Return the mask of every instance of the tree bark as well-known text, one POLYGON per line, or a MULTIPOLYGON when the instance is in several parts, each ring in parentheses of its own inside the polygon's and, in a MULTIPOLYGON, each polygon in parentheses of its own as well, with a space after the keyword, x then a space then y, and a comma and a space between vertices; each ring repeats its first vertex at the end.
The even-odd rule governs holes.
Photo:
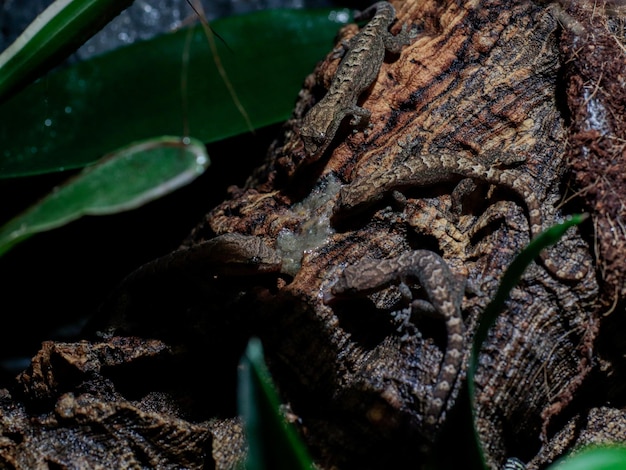
MULTIPOLYGON (((475 423, 489 468, 499 468, 513 456, 539 469, 570 450, 598 438, 623 442, 626 416, 619 410, 624 346, 604 325, 616 325, 625 292, 623 210, 624 40, 615 5, 596 6, 580 1, 561 4, 498 0, 409 0, 395 3, 398 18, 390 30, 395 35, 407 24, 412 40, 398 55, 387 54, 373 85, 358 97, 357 105, 372 112, 368 128, 354 128, 346 117, 319 160, 309 160, 300 132, 305 114, 326 94, 342 57, 333 50, 306 80, 292 116, 267 154, 267 159, 242 188, 232 188, 229 199, 210 211, 177 252, 131 276, 101 312, 103 338, 79 345, 47 344, 28 371, 19 377, 19 395, 4 393, 1 459, 17 466, 50 460, 66 467, 73 458, 106 463, 228 468, 243 455, 244 443, 231 401, 233 368, 249 335, 261 336, 274 378, 320 468, 381 468, 419 466, 436 454, 442 469, 466 461, 473 437, 464 421, 469 419, 464 365, 444 407, 437 435, 426 432, 426 413, 449 343, 443 321, 412 314, 405 289, 416 299, 424 295, 415 282, 333 300, 332 289, 347 267, 368 259, 390 259, 416 249, 435 251, 468 286, 460 309, 466 334, 463 364, 467 362, 474 331, 507 266, 528 242, 533 231, 533 196, 540 204, 540 224, 544 229, 571 213, 588 210, 593 223, 569 231, 546 255, 558 268, 558 274, 546 261, 531 264, 481 348, 476 376, 475 423), (389 176, 421 157, 428 165, 439 166, 444 156, 505 174, 500 180, 462 171, 450 174, 438 167, 436 181, 415 177, 401 183, 389 176), (200 371, 209 369, 221 385, 223 406, 206 405, 200 371), (366 192, 358 211, 344 205, 346 191, 358 185, 366 192), (146 386, 136 388, 129 371, 160 371, 146 386), (60 443, 71 432, 70 456, 41 442, 41 435, 60 443), (94 448, 124 441, 106 460, 94 448), (228 236, 228 252, 213 253, 228 236), (173 435, 180 441, 176 449, 167 446, 173 435), (238 252, 231 235, 247 247, 238 252), (126 428, 121 438, 112 429, 126 428)), ((354 24, 341 30, 338 45, 360 31, 354 24)))

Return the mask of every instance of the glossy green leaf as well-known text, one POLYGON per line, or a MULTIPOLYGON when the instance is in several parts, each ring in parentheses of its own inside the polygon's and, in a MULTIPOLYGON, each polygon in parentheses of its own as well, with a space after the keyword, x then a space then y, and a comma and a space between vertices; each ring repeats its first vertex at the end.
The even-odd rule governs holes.
POLYGON ((187 184, 203 173, 210 161, 202 143, 195 140, 184 143, 179 138, 163 137, 133 144, 105 157, 95 165, 87 168, 78 175, 56 189, 38 203, 0 228, 0 254, 5 252, 17 243, 36 233, 59 227, 85 215, 101 215, 115 213, 135 208, 187 184))
POLYGON ((0 56, 0 102, 4 101, 9 94, 25 86, 47 67, 54 65, 55 61, 69 54, 128 6, 133 0, 56 0, 33 21, 29 26, 0 56))
MULTIPOLYGON (((545 230, 532 240, 525 249, 518 254, 506 270, 501 280, 495 295, 482 314, 474 336, 467 374, 468 389, 470 397, 470 403, 474 403, 475 397, 475 390, 474 377, 478 363, 478 358, 481 346, 486 338, 489 330, 496 321, 502 310, 511 290, 517 285, 526 269, 539 255, 542 250, 556 243, 565 233, 568 229, 583 222, 587 218, 587 214, 578 214, 567 217, 563 222, 556 224, 545 230)), ((484 456, 481 447, 480 436, 475 431, 475 441, 480 451, 479 455, 484 456)), ((472 406, 472 413, 475 422, 474 410, 472 406)), ((483 467, 486 467, 483 461, 483 467)))
POLYGON ((263 349, 259 339, 253 338, 249 342, 239 368, 238 399, 239 412, 244 421, 248 446, 248 453, 246 465, 247 470, 275 469, 280 470, 311 470, 313 465, 306 449, 291 426, 286 423, 279 411, 279 400, 263 358, 263 349))
MULTIPOLYGON (((248 126, 233 102, 217 70, 202 28, 198 26, 125 47, 69 68, 48 75, 0 106, 0 177, 20 176, 80 167, 95 161, 100 156, 128 143, 158 135, 190 135, 207 143, 248 131, 248 126)), ((220 35, 228 46, 217 41, 219 57, 242 104, 255 128, 283 121, 289 116, 304 78, 332 47, 337 28, 349 19, 347 12, 317 11, 267 10, 252 14, 222 19, 211 23, 212 28, 220 35)))
POLYGON ((567 456, 548 468, 550 470, 621 470, 626 469, 626 448, 618 446, 608 446, 604 447, 592 447, 584 450, 572 456, 567 456))

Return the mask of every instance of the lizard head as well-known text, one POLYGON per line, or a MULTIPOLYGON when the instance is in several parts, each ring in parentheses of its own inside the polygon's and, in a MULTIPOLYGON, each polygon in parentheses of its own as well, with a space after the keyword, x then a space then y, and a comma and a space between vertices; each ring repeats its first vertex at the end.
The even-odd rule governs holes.
POLYGON ((300 134, 303 141, 305 150, 309 157, 315 159, 319 158, 329 144, 329 139, 332 140, 334 133, 332 129, 333 125, 332 113, 329 113, 325 106, 320 102, 310 110, 304 117, 300 130, 300 134))
POLYGON ((326 133, 318 131, 313 129, 308 128, 303 128, 301 131, 301 135, 306 153, 310 156, 316 155, 320 150, 323 146, 326 140, 326 133))

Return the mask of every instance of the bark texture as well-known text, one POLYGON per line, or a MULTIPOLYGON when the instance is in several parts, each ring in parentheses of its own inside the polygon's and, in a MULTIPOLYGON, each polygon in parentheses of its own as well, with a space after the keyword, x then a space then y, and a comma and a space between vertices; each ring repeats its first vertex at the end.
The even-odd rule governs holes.
MULTIPOLYGON (((328 303, 329 294, 345 267, 366 259, 394 258, 411 250, 431 250, 441 255, 455 275, 468 279, 461 309, 467 337, 465 363, 476 325, 512 258, 529 242, 531 208, 520 194, 531 192, 541 202, 541 224, 546 228, 570 212, 589 210, 593 224, 569 231, 546 255, 568 276, 557 276, 543 263, 534 263, 511 293, 504 310, 482 346, 476 378, 476 425, 490 468, 500 468, 510 456, 541 469, 566 452, 591 441, 624 441, 624 343, 609 332, 624 304, 623 229, 624 42, 614 5, 494 0, 410 0, 396 3, 397 20, 390 30, 396 34, 404 23, 412 29, 412 42, 397 55, 388 55, 374 83, 357 102, 371 112, 370 128, 354 132, 347 117, 323 156, 309 165, 299 130, 306 112, 324 95, 341 59, 332 51, 306 80, 290 120, 244 188, 232 188, 228 199, 212 210, 167 263, 156 263, 131 278, 104 308, 95 329, 106 333, 98 340, 76 344, 47 343, 11 393, 1 398, 0 459, 6 466, 42 468, 52 462, 66 469, 79 457, 91 466, 200 467, 231 468, 242 456, 245 448, 233 404, 235 364, 249 335, 261 336, 273 374, 320 468, 382 468, 420 466, 439 450, 442 468, 465 461, 470 438, 464 368, 444 408, 443 427, 435 439, 423 430, 430 389, 435 386, 447 345, 444 321, 410 314, 403 287, 394 286, 363 296, 346 296, 328 303), (443 155, 457 157, 510 174, 524 191, 474 175, 470 181, 439 169, 440 180, 384 185, 376 175, 388 175, 418 156, 436 167, 443 155), (230 243, 228 253, 187 264, 189 254, 210 245, 212 254, 228 234, 247 245, 247 252, 230 243), (358 211, 341 206, 342 191, 359 184, 365 195, 358 211), (221 392, 207 404, 197 371, 208 369, 221 392), (137 387, 136 374, 153 378, 137 387)), ((342 31, 338 43, 359 32, 353 24, 342 31)), ((418 285, 409 285, 414 297, 422 296, 418 285)))

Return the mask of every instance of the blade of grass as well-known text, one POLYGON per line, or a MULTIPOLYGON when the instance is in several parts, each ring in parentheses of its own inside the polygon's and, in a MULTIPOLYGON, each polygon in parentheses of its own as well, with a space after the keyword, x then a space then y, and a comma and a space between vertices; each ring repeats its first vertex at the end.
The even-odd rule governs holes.
MULTIPOLYGON (((474 338, 468 367, 467 380, 473 419, 476 423, 475 409, 473 405, 475 398, 475 389, 474 378, 477 366, 480 349, 489 331, 499 316, 511 290, 517 285, 527 267, 537 258, 542 250, 556 243, 570 227, 581 224, 589 215, 586 214, 568 216, 563 222, 556 224, 543 232, 530 242, 528 246, 517 255, 505 272, 495 295, 481 316, 474 338)), ((487 469, 482 450, 482 444, 476 428, 474 427, 475 442, 483 459, 483 467, 487 469)))
POLYGON ((57 188, 42 200, 0 228, 0 256, 16 244, 37 233, 59 227, 85 215, 99 215, 110 214, 133 209, 187 184, 203 173, 209 164, 209 159, 204 146, 201 142, 188 139, 184 142, 179 138, 169 137, 162 137, 131 145, 103 158, 99 163, 84 170, 78 175, 57 188))
POLYGON ((239 411, 244 420, 248 445, 248 455, 246 466, 248 470, 274 469, 281 470, 310 470, 314 467, 306 449, 291 426, 286 423, 279 411, 279 398, 272 384, 271 379, 263 358, 263 350, 260 340, 253 338, 249 342, 241 362, 239 370, 238 401, 239 411))
POLYGON ((34 20, 20 36, 0 56, 0 103, 21 88, 27 85, 39 75, 76 49, 130 4, 133 0, 56 0, 34 20))

